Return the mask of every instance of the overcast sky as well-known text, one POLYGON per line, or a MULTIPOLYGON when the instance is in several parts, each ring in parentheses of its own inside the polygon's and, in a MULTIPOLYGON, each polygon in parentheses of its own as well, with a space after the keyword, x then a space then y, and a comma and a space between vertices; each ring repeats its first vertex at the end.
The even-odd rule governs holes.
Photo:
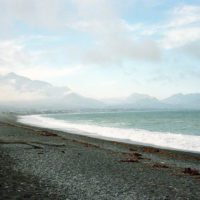
POLYGON ((175 93, 196 93, 200 91, 200 0, 194 0, 0 0, 0 74, 5 74, 9 72, 13 72, 35 79, 46 81, 57 86, 67 86, 76 92, 85 96, 97 98, 125 97, 133 93, 145 93, 159 98, 163 98, 175 93))

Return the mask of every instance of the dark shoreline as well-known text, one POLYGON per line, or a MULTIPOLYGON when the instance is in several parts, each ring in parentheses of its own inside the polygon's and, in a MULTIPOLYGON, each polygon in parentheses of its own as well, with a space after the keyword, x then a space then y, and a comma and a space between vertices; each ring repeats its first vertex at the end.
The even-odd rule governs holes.
MULTIPOLYGON (((35 185, 33 191, 38 189, 39 193, 33 194, 29 199, 69 199, 182 199, 199 199, 200 193, 200 175, 195 175, 191 173, 195 170, 200 172, 200 154, 173 150, 165 150, 163 149, 104 140, 71 134, 53 130, 25 125, 15 122, 15 116, 7 115, 0 116, 0 139, 17 141, 21 140, 31 142, 43 142, 43 144, 38 144, 42 149, 37 149, 27 144, 0 144, 1 166, 5 166, 8 159, 7 169, 11 170, 13 174, 22 174, 19 176, 30 176, 27 180, 37 179, 39 181, 32 181, 35 185), (47 144, 64 144, 65 146, 55 147, 47 144)), ((26 199, 23 195, 30 195, 30 190, 25 187, 20 190, 25 192, 18 192, 12 187, 6 191, 0 182, 1 187, 0 191, 4 191, 3 195, 7 195, 7 199, 12 199, 13 191, 22 199, 26 199)), ((1 167, 2 176, 9 173, 1 167)), ((0 199, 5 199, 5 197, 0 195, 0 199)), ((13 185, 11 178, 9 183, 13 185)))

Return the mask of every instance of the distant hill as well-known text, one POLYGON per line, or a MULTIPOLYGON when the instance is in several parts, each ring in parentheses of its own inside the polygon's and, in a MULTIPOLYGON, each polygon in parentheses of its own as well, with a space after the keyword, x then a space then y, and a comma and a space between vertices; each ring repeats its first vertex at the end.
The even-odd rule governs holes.
POLYGON ((129 96, 126 98, 120 98, 104 99, 103 101, 112 107, 117 108, 136 109, 200 109, 200 94, 185 94, 187 95, 180 94, 176 94, 162 100, 158 100, 157 98, 144 94, 133 93, 133 94, 129 96))
MULTIPOLYGON (((31 93, 37 95, 38 98, 53 97, 58 96, 62 96, 71 90, 67 87, 56 87, 46 82, 37 80, 32 80, 23 76, 20 76, 14 73, 10 73, 4 76, 0 76, 0 84, 1 88, 4 87, 10 87, 8 88, 14 92, 13 97, 11 94, 12 100, 16 100, 14 95, 15 93, 23 96, 23 95, 27 93, 32 98, 31 93)), ((17 98, 16 96, 16 99, 20 99, 21 98, 17 98)), ((1 99, 1 95, 0 97, 1 99)))
POLYGON ((112 107, 118 108, 135 109, 163 109, 169 107, 164 103, 161 102, 157 99, 148 95, 144 94, 133 93, 133 94, 127 97, 128 98, 119 99, 115 99, 103 100, 112 107))
POLYGON ((195 93, 193 94, 176 94, 169 97, 163 100, 162 102, 167 104, 176 106, 180 108, 187 108, 196 109, 200 109, 200 95, 199 93, 195 93))
POLYGON ((148 109, 200 109, 200 94, 176 94, 169 97, 163 100, 158 100, 157 98, 144 94, 133 93, 133 94, 125 98, 119 98, 105 99, 101 101, 95 99, 84 97, 80 95, 75 93, 67 87, 57 87, 50 84, 46 82, 37 80, 32 80, 23 76, 18 75, 14 73, 10 73, 4 76, 0 76, 0 111, 13 110, 11 111, 20 110, 38 111, 47 110, 54 111, 61 110, 84 109, 148 109))
POLYGON ((18 75, 14 73, 10 73, 4 76, 0 76, 0 90, 7 90, 4 94, 0 93, 0 100, 1 110, 5 110, 5 108, 11 108, 15 110, 16 108, 27 110, 33 109, 40 110, 40 109, 47 110, 67 109, 82 108, 95 108, 104 106, 104 103, 94 99, 88 98, 82 96, 72 92, 68 87, 56 87, 46 82, 37 80, 32 80, 28 78, 18 75), (6 92, 9 94, 5 95, 6 92))

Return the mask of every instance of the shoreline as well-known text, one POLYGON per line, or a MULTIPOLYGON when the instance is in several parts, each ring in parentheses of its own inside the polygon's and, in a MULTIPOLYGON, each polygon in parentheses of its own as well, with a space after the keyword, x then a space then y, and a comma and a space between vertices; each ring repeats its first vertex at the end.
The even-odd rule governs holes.
MULTIPOLYGON (((200 171, 200 154, 196 153, 173 150, 169 150, 139 145, 128 144, 119 142, 102 140, 81 135, 75 135, 60 131, 26 125, 15 122, 15 116, 8 115, 0 116, 0 139, 5 141, 12 140, 17 143, 0 144, 0 151, 2 155, 6 155, 15 163, 12 167, 12 173, 20 173, 26 176, 35 177, 42 185, 43 190, 39 193, 44 193, 51 199, 49 195, 54 195, 52 199, 143 199, 197 199, 200 195, 200 175, 196 174, 200 171), (35 148, 29 144, 33 144, 39 148, 35 148), (23 140, 28 143, 19 143, 23 140)), ((20 192, 15 192, 21 197, 20 192)))
MULTIPOLYGON (((99 140, 103 140, 112 142, 116 142, 133 145, 146 147, 165 150, 167 151, 171 151, 187 153, 200 154, 200 151, 190 150, 185 149, 181 149, 173 147, 162 146, 154 144, 149 143, 145 143, 129 140, 131 139, 124 139, 109 137, 104 136, 95 134, 91 135, 87 134, 82 134, 78 132, 71 132, 67 130, 61 129, 54 127, 56 128, 50 127, 44 127, 41 125, 34 124, 23 122, 16 121, 18 116, 17 115, 15 122, 25 126, 30 126, 35 127, 52 130, 54 131, 58 131, 64 133, 74 135, 78 135, 79 137, 83 136, 84 137, 93 138, 99 140)), ((35 114, 36 117, 37 116, 41 116, 41 114, 35 114)), ((26 115, 29 116, 34 116, 34 115, 26 115)), ((190 136, 195 136, 193 135, 187 135, 190 136)), ((178 133, 175 134, 179 135, 178 133)), ((24 116, 23 114, 22 116, 24 116)))

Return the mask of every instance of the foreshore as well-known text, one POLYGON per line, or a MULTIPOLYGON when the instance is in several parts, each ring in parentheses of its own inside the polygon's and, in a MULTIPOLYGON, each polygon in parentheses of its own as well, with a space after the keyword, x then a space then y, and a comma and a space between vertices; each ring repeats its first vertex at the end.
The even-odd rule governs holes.
POLYGON ((0 200, 19 199, 54 199, 63 200, 67 199, 72 200, 78 199, 83 200, 89 199, 112 200, 155 200, 187 200, 200 200, 200 154, 187 152, 176 151, 129 144, 86 137, 58 131, 30 126, 18 123, 15 116, 2 114, 0 119, 0 200))

